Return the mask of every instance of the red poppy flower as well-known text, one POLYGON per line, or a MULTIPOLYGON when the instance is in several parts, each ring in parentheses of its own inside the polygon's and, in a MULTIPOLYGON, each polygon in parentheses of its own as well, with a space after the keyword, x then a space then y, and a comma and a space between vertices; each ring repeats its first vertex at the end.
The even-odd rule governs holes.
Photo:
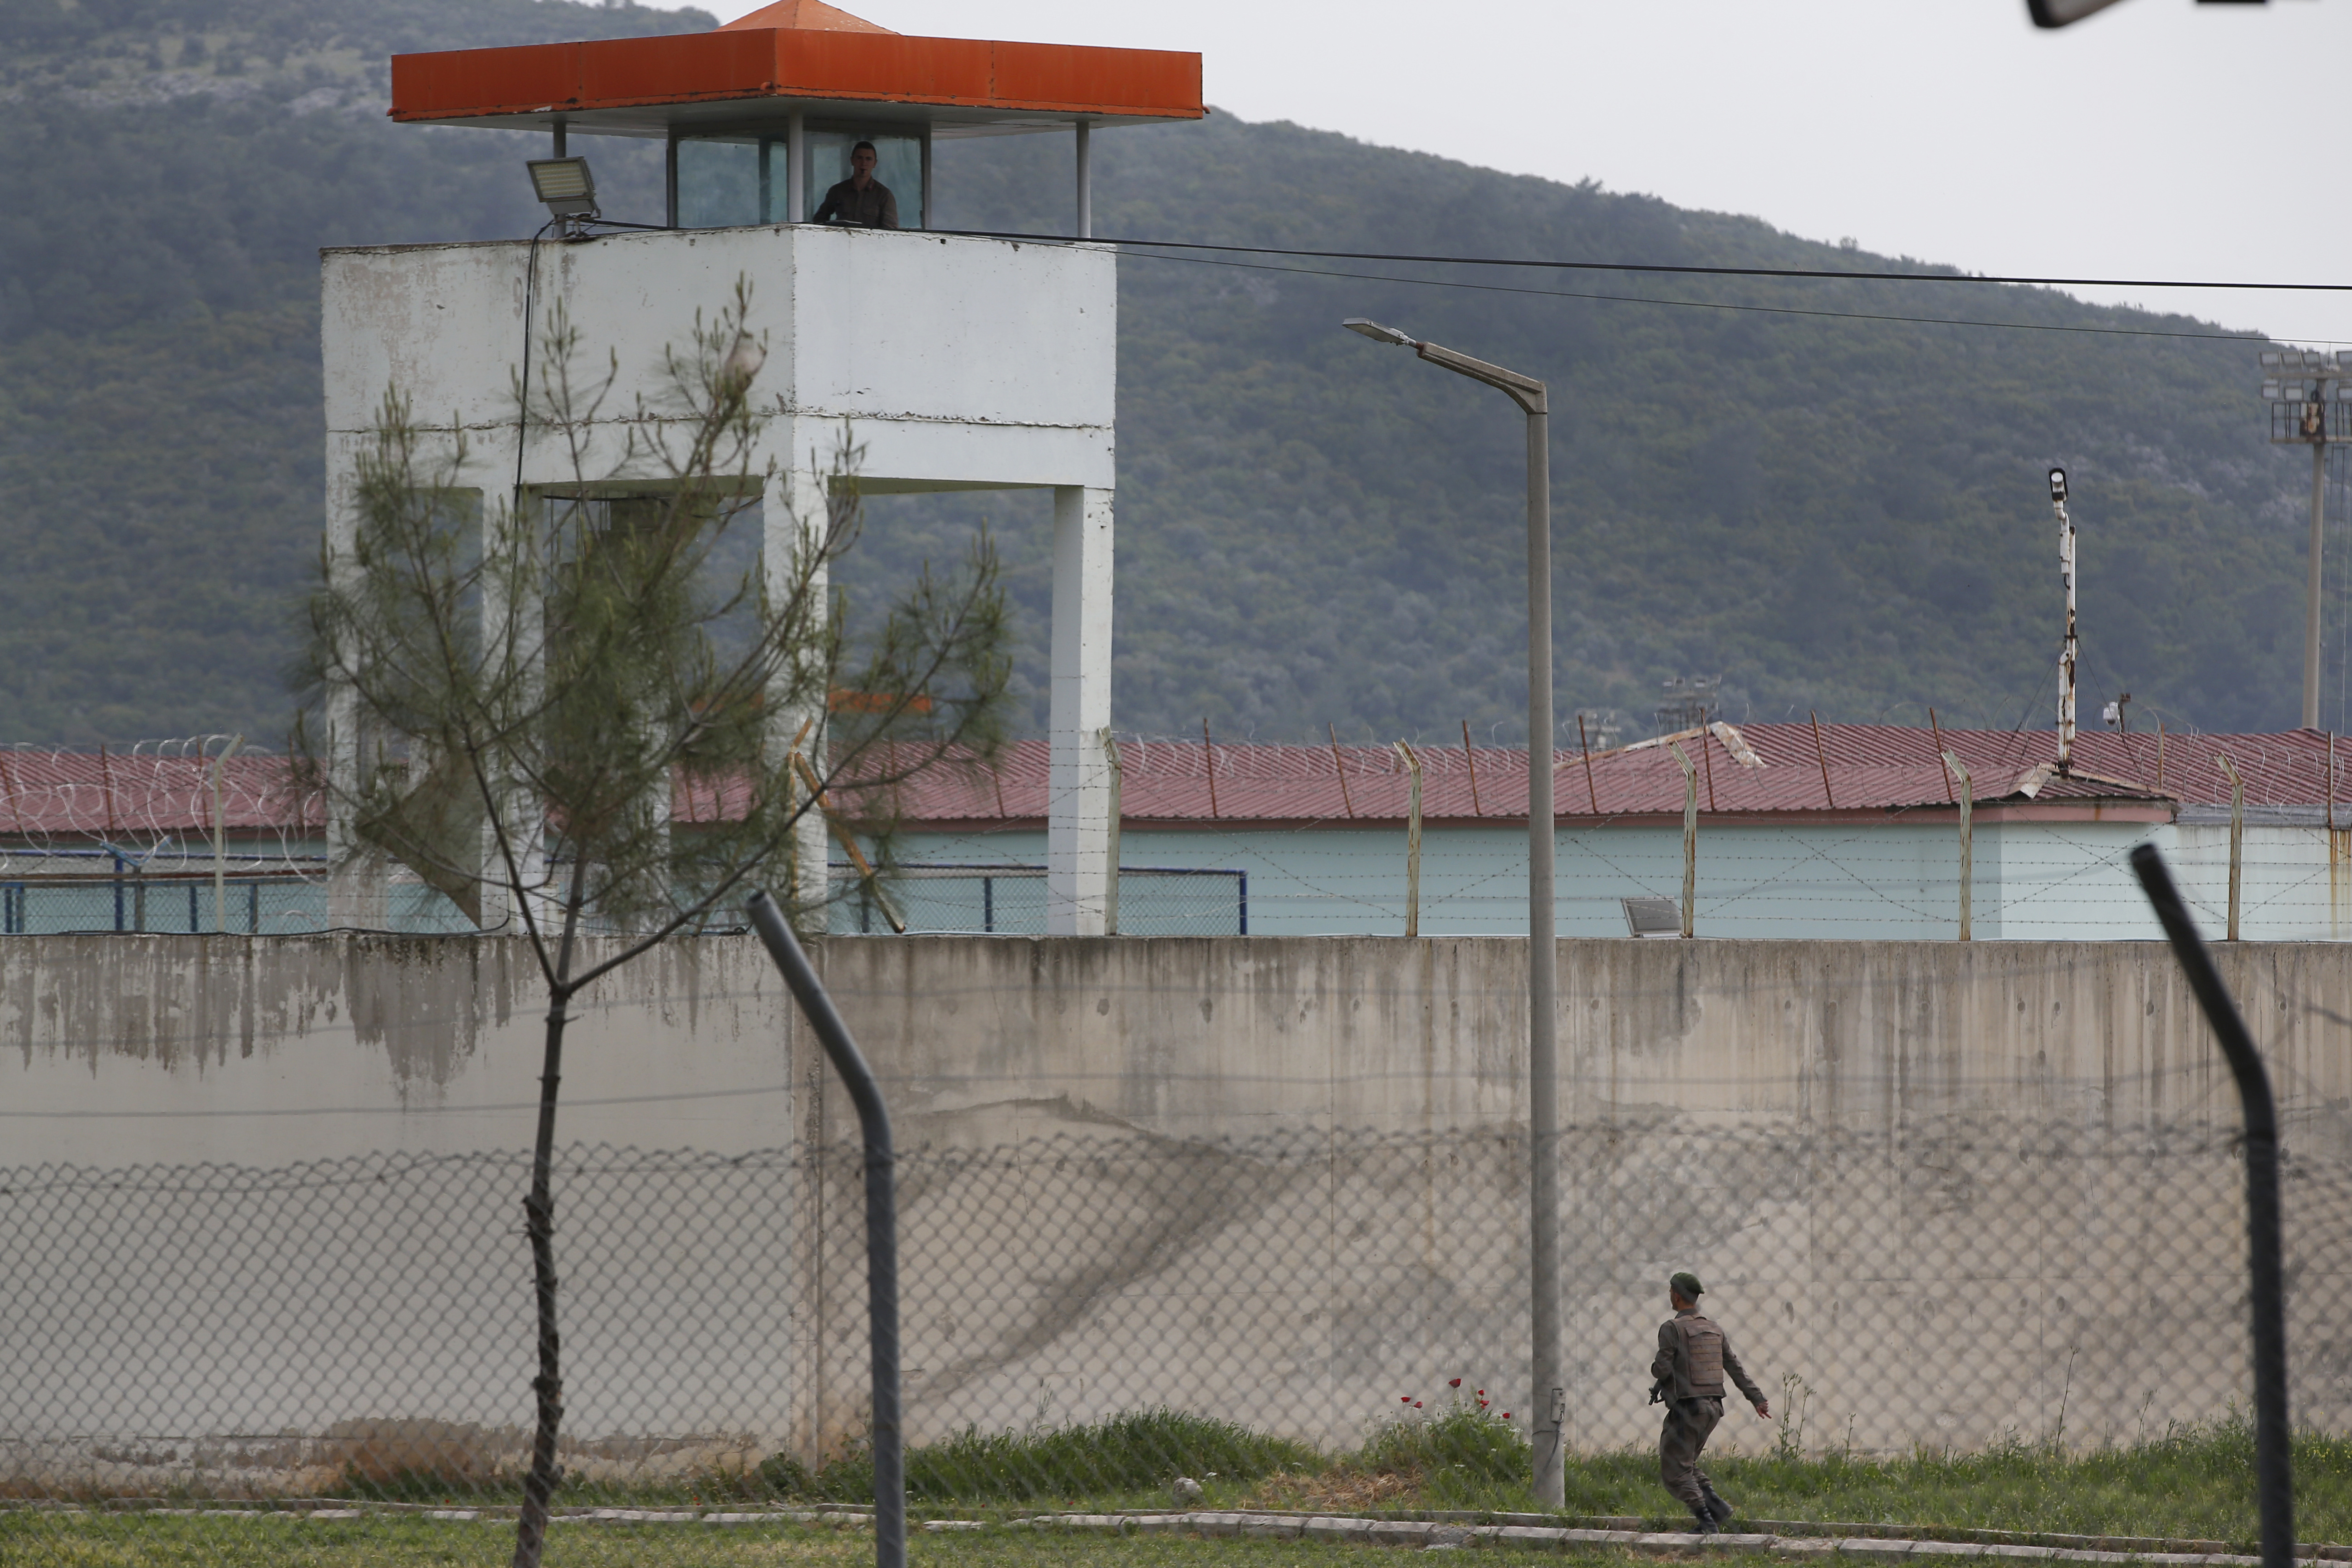
POLYGON ((1463 1379, 1458 1376, 1449 1381, 1449 1387, 1458 1388, 1462 1385, 1463 1379))
POLYGON ((1412 1403, 1410 1395, 1405 1396, 1401 1396, 1401 1403, 1409 1404, 1412 1403))
POLYGON ((1503 1412, 1501 1418, 1507 1420, 1510 1418, 1510 1412, 1503 1412))
POLYGON ((1481 1389, 1477 1390, 1477 1394, 1482 1399, 1486 1394, 1486 1391, 1481 1389))
POLYGON ((1423 1408, 1423 1402, 1417 1400, 1412 1402, 1414 1409, 1418 1409, 1423 1408))

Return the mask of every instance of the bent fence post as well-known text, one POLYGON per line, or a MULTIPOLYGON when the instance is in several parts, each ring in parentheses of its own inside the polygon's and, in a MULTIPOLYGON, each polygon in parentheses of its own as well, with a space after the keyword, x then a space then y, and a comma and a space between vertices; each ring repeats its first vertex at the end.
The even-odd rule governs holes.
POLYGON ((2284 1310, 2277 1122, 2273 1091, 2259 1052, 2159 854, 2152 845, 2141 844, 2131 852, 2131 863, 2236 1079, 2243 1109, 2248 1193, 2251 1316, 2259 1515, 2263 1568, 2290 1568, 2295 1555, 2284 1310))
POLYGON ((776 904, 763 889, 747 900, 751 921, 850 1094, 860 1119, 865 1155, 873 1415, 871 1446, 875 1479, 877 1568, 903 1568, 906 1561, 903 1434, 901 1415, 895 1204, 895 1157, 889 1120, 876 1079, 776 904))

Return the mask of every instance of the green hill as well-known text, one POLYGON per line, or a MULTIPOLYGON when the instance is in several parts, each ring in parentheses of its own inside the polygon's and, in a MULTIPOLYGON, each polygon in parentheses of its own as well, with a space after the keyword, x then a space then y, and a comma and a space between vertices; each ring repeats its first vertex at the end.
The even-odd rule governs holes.
MULTIPOLYGON (((1400 267, 1258 258, 1260 269, 1135 253, 1122 262, 1118 723, 1152 732, 1214 723, 1222 735, 1485 733, 1515 741, 1524 698, 1520 437, 1503 398, 1337 330, 1342 315, 1372 315, 1552 381, 1560 709, 1620 709, 1642 732, 1662 677, 1722 672, 1730 716, 1922 720, 1927 703, 1955 723, 2043 722, 2060 603, 2043 466, 2071 468, 2082 532, 2086 712, 2122 688, 2178 727, 2288 726, 2299 691, 2305 458, 2265 444, 2252 342, 2126 334, 2213 331, 2187 319, 2093 307, 2047 290, 1858 282, 1673 282, 1643 276, 1482 269, 1431 288, 1400 267), (2019 322, 2015 331, 1853 318, 1892 316, 2019 322)), ((0 735, 53 742, 283 726, 289 602, 314 560, 320 522, 315 249, 321 245, 524 235, 539 221, 517 165, 537 139, 382 121, 383 59, 392 51, 709 26, 700 15, 532 0, 19 0, 0 28, 0 735)), ((1204 124, 1111 131, 1096 141, 1097 233, 1305 247, 1874 268, 1886 259, 1790 237, 1763 224, 1221 115, 1204 124)), ((1042 721, 1045 507, 1013 494, 881 500, 845 584, 856 595, 989 519, 1004 548, 1024 635, 1021 668, 1042 721)), ((948 226, 1058 230, 1069 207, 1066 138, 941 144, 939 219, 948 226)), ((652 148, 587 142, 615 216, 656 216, 652 148)), ((2339 658, 2331 656, 2327 721, 2343 726, 2339 658)))

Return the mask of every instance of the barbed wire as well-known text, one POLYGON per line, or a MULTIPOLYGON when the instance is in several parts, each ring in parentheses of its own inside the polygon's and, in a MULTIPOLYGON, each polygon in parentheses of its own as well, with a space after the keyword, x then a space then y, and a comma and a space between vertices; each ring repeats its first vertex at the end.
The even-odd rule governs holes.
POLYGON ((247 878, 259 871, 299 881, 316 880, 324 870, 315 842, 324 826, 324 801, 302 785, 289 759, 226 733, 140 741, 79 752, 22 744, 0 746, 0 879, 77 876, 76 860, 97 859, 145 875, 226 861, 247 878))

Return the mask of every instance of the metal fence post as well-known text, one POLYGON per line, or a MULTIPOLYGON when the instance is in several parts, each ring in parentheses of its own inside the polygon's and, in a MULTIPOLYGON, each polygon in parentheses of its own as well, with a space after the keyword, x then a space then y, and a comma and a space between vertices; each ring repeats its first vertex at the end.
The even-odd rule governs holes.
POLYGON ((1118 931, 1123 777, 1123 769, 1117 740, 1108 725, 1098 732, 1108 764, 1109 791, 1108 810, 1108 848, 1105 894, 1105 935, 1117 936, 1118 931))
POLYGON ((1678 743, 1670 747, 1685 777, 1685 796, 1683 836, 1684 870, 1682 889, 1680 936, 1685 940, 1695 937, 1696 855, 1697 829, 1697 777, 1696 768, 1678 743))
POLYGON ((1958 941, 1972 941, 1972 821, 1973 792, 1972 777, 1953 751, 1946 750, 1942 754, 1946 763, 1959 781, 1959 843, 1958 941))
POLYGON ((2241 904, 2243 832, 2243 780, 2225 753, 2217 753, 2217 763, 2231 782, 2231 790, 2227 895, 2226 940, 2234 942, 2241 939, 2241 904))
POLYGON ((1406 868, 1405 938, 1417 938, 1418 927, 1423 803, 1423 768, 1415 750, 1401 739, 1392 747, 1404 764, 1409 773, 1409 795, 1406 868))
POLYGON ((875 1479, 876 1568, 903 1568, 906 1561, 903 1424, 901 1415, 895 1198, 895 1156, 889 1119, 876 1079, 778 907, 763 889, 748 900, 748 914, 791 992, 843 1080, 859 1114, 865 1152, 872 1395, 871 1448, 875 1479))
POLYGON ((2259 1511, 2263 1568, 2290 1568, 2294 1559, 2293 1488, 2285 1352, 2277 1127, 2273 1095, 2261 1056, 2155 846, 2144 843, 2131 851, 2131 863, 2234 1076, 2243 1108, 2248 1204, 2249 1280, 2259 1511))
MULTIPOLYGON (((227 926, 226 893, 226 852, 224 778, 226 763, 241 748, 243 738, 241 733, 233 738, 214 763, 211 781, 214 869, 215 932, 226 932, 227 926)), ((196 929, 192 914, 191 930, 196 929)))

